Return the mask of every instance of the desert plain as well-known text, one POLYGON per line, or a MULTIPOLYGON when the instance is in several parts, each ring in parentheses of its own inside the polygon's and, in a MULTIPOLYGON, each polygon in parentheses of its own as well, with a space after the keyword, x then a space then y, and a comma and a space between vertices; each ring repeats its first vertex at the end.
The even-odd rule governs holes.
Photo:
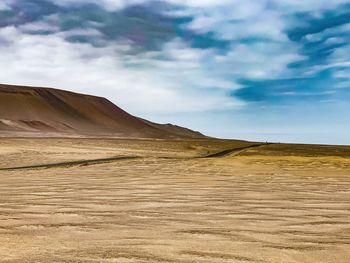
POLYGON ((277 144, 263 144, 240 141, 205 139, 181 141, 173 140, 163 140, 75 138, 0 138, 0 262, 7 262, 183 262, 189 262, 304 263, 350 263, 350 147, 338 146, 277 144))

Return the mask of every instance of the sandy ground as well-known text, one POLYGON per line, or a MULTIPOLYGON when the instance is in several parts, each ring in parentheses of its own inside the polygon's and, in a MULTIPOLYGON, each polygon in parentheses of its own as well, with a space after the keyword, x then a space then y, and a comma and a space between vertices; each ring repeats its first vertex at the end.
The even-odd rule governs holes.
POLYGON ((248 145, 243 142, 223 142, 217 141, 177 142, 112 140, 0 139, 0 168, 124 155, 136 155, 142 158, 89 165, 43 169, 8 171, 0 171, 0 262, 224 262, 268 262, 282 263, 350 262, 350 148, 335 147, 331 148, 276 145, 264 146, 219 158, 191 158, 235 146, 248 145))

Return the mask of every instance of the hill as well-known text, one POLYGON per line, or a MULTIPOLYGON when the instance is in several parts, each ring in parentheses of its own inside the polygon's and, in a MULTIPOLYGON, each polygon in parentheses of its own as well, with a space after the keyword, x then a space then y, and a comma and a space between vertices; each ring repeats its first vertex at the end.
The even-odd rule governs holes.
POLYGON ((144 138, 175 139, 206 138, 201 133, 177 126, 169 124, 157 124, 134 116, 121 109, 106 98, 87 95, 51 88, 31 87, 8 85, 0 84, 0 134, 3 136, 24 137, 31 136, 64 136, 96 136, 111 137, 144 138))

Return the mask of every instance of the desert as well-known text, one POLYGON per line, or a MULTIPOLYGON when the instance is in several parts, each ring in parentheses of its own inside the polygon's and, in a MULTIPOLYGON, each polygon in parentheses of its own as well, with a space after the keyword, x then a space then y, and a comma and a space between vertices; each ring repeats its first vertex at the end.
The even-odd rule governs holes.
POLYGON ((0 143, 0 233, 0 256, 2 262, 286 262, 348 262, 350 243, 350 190, 350 147, 311 145, 263 144, 248 148, 255 143, 209 139, 183 140, 69 138, 1 138, 0 143), (234 150, 217 157, 205 157, 211 154, 222 152, 229 148, 234 150), (135 158, 108 160, 103 159, 122 156, 135 158), (59 166, 39 167, 55 163, 59 166), (82 164, 73 161, 88 161, 82 164))
POLYGON ((302 262, 347 262, 350 257, 350 146, 292 144, 216 139, 179 126, 158 124, 130 115, 106 99, 54 89, 0 85, 0 225, 0 262, 203 262, 291 263, 302 262))
POLYGON ((0 263, 350 263, 350 0, 45 0, 0 0, 0 263))

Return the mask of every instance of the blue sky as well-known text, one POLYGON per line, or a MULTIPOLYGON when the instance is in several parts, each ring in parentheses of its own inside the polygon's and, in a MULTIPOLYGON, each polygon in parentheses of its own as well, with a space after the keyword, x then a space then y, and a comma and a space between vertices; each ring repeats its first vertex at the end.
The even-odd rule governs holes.
POLYGON ((0 82, 25 85, 48 86, 107 97, 115 103, 131 113, 157 122, 170 122, 189 127, 217 137, 292 142, 350 144, 350 0, 344 0, 180 0, 165 0, 161 1, 135 0, 1 0, 0 5, 0 82))

